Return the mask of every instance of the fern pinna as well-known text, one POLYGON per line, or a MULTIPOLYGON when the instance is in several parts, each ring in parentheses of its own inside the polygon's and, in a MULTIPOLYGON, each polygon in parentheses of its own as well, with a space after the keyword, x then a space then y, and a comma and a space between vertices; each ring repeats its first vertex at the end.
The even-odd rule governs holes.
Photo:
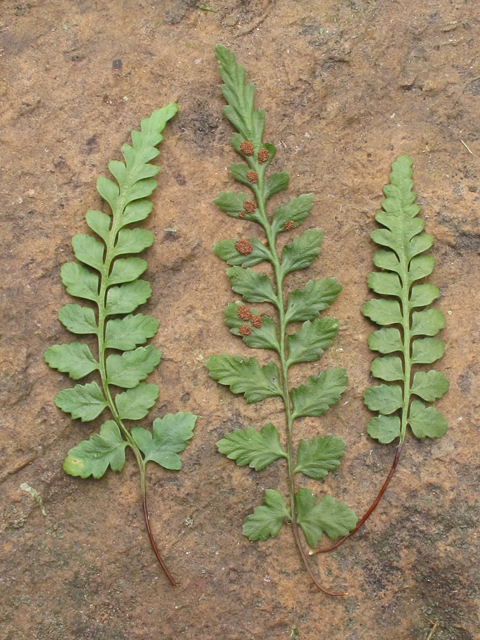
POLYGON ((420 208, 415 202, 417 195, 413 192, 412 161, 408 156, 401 156, 392 165, 390 184, 384 186, 385 199, 382 203, 382 210, 376 213, 376 220, 383 228, 372 231, 371 237, 376 244, 387 248, 376 251, 373 261, 379 270, 368 274, 368 287, 385 298, 373 298, 362 306, 363 314, 382 328, 371 333, 368 340, 370 349, 383 355, 374 359, 370 370, 374 377, 391 384, 380 384, 365 390, 364 402, 370 410, 379 413, 368 423, 367 430, 372 438, 384 444, 397 441, 396 454, 388 476, 374 502, 350 533, 331 547, 317 551, 323 553, 337 548, 360 528, 377 506, 396 470, 408 427, 416 438, 439 438, 446 433, 448 426, 444 416, 433 407, 426 407, 423 401, 431 403, 442 397, 449 387, 449 382, 442 372, 421 369, 413 372, 414 365, 429 365, 442 357, 445 350, 443 342, 435 336, 445 327, 444 313, 437 309, 426 309, 440 294, 439 289, 430 283, 415 284, 432 273, 435 260, 431 255, 421 255, 432 246, 433 237, 423 232, 424 222, 418 215, 420 208))
POLYGON ((289 505, 279 491, 270 489, 265 492, 264 503, 247 516, 242 532, 251 540, 265 540, 278 534, 285 520, 291 522, 296 544, 310 577, 319 589, 329 594, 319 583, 308 563, 299 532, 300 527, 309 546, 313 549, 325 533, 333 539, 347 534, 356 525, 356 515, 345 504, 326 494, 319 502, 307 487, 295 488, 295 475, 300 473, 315 480, 323 480, 329 471, 338 467, 345 445, 341 438, 330 435, 301 440, 295 458, 292 428, 294 420, 306 416, 321 416, 338 401, 347 384, 346 371, 335 367, 324 371, 318 376, 310 376, 304 385, 290 390, 288 376, 291 365, 317 360, 330 345, 338 330, 338 322, 331 318, 319 318, 319 313, 338 297, 341 287, 334 279, 310 280, 303 289, 295 290, 284 302, 283 279, 291 272, 309 267, 319 252, 322 235, 321 229, 309 229, 284 246, 280 258, 276 248, 277 235, 292 230, 305 220, 313 204, 313 194, 302 195, 277 208, 270 221, 265 209, 268 198, 288 187, 289 173, 274 173, 266 180, 265 173, 276 152, 274 145, 262 142, 265 116, 264 110, 254 110, 254 84, 245 85, 244 68, 236 63, 234 54, 220 44, 216 46, 216 56, 223 81, 222 92, 228 103, 225 114, 238 131, 229 141, 243 159, 243 163, 229 165, 232 175, 252 191, 253 197, 245 193, 221 193, 214 203, 229 216, 257 223, 266 234, 266 246, 258 238, 225 240, 215 245, 215 253, 232 267, 227 272, 233 289, 247 303, 271 303, 276 310, 277 321, 243 303, 230 303, 225 310, 225 320, 232 333, 241 337, 248 347, 271 350, 276 353, 280 366, 271 361, 262 367, 255 358, 225 355, 211 356, 206 363, 210 376, 236 393, 243 393, 249 403, 277 396, 283 400, 286 417, 286 449, 282 446, 278 431, 271 422, 258 431, 252 427, 235 430, 217 443, 219 451, 242 466, 247 464, 258 472, 277 459, 285 458, 288 470, 289 505), (273 265, 274 286, 268 276, 249 268, 265 261, 273 265), (287 326, 300 322, 304 324, 293 333, 287 334, 287 326))
POLYGON ((139 468, 144 518, 149 540, 157 558, 172 585, 177 584, 161 558, 153 538, 148 517, 145 476, 147 461, 155 462, 166 469, 177 470, 181 468, 180 452, 184 450, 193 434, 196 417, 191 413, 168 414, 153 421, 153 432, 138 426, 130 428, 124 422, 144 419, 159 396, 159 386, 142 382, 160 362, 161 352, 153 345, 141 346, 157 333, 159 324, 153 317, 139 313, 132 315, 136 308, 147 301, 151 294, 150 283, 139 278, 147 267, 146 261, 138 257, 123 257, 141 252, 153 244, 153 233, 143 228, 130 229, 131 225, 147 218, 153 208, 148 198, 158 184, 153 178, 160 168, 148 163, 160 153, 156 147, 163 138, 161 134, 167 122, 177 111, 177 104, 169 104, 141 122, 141 131, 132 131, 133 147, 126 144, 121 149, 126 162, 112 161, 108 166, 118 184, 103 177, 97 180, 97 190, 110 207, 111 215, 91 210, 86 213, 87 224, 103 242, 90 235, 75 235, 72 241, 75 256, 80 263, 70 262, 62 265, 61 276, 69 294, 93 302, 97 308, 96 314, 91 306, 68 304, 59 310, 59 319, 70 332, 82 335, 95 335, 97 339, 98 360, 86 344, 80 342, 51 346, 45 352, 45 360, 52 367, 78 380, 96 371, 102 386, 93 381, 61 391, 55 397, 56 406, 83 422, 95 420, 107 407, 113 418, 103 423, 99 432, 70 450, 64 464, 64 471, 73 476, 101 478, 108 468, 118 472, 124 467, 126 447, 131 447, 139 468))

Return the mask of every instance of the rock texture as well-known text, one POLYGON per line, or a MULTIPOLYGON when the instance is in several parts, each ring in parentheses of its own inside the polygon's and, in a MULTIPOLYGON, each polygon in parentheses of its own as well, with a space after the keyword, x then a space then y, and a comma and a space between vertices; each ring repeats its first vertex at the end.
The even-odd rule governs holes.
MULTIPOLYGON (((5 640, 213 640, 320 640, 426 640, 434 626, 433 640, 473 640, 480 636, 479 597, 480 446, 479 442, 480 226, 480 21, 475 0, 425 2, 366 0, 204 0, 212 12, 193 0, 28 0, 2 3, 0 10, 1 215, 0 462, 0 639, 5 640), (450 392, 437 404, 450 423, 449 433, 439 441, 407 441, 398 474, 368 526, 332 556, 313 560, 328 587, 348 586, 349 597, 333 599, 312 592, 286 527, 276 540, 253 544, 240 534, 243 520, 262 500, 264 488, 286 488, 281 460, 261 473, 239 468, 216 452, 215 442, 237 426, 284 425, 278 399, 251 406, 208 378, 203 362, 213 353, 247 354, 248 349, 224 327, 222 309, 236 297, 211 246, 222 238, 249 237, 257 230, 225 216, 211 203, 218 192, 235 187, 226 167, 237 158, 227 142, 232 130, 224 115, 214 50, 217 41, 231 47, 257 87, 257 104, 267 109, 266 138, 279 147, 274 169, 291 171, 289 192, 276 196, 278 203, 307 191, 316 194, 309 225, 322 227, 325 238, 320 256, 309 270, 290 276, 291 287, 314 277, 336 277, 345 287, 331 311, 343 328, 321 365, 347 367, 351 383, 342 403, 320 419, 304 419, 296 438, 331 432, 346 439, 346 457, 325 486, 361 514, 375 495, 391 463, 394 448, 375 444, 365 433, 369 415, 362 402, 372 357, 365 340, 373 328, 360 313, 375 248, 369 237, 393 159, 407 152, 414 160, 416 189, 438 264, 430 279, 443 294, 437 305, 447 314, 446 353, 438 366, 451 380, 450 392), (42 358, 45 347, 70 338, 57 320, 57 310, 70 300, 60 281, 60 265, 72 258, 71 235, 86 232, 85 212, 102 206, 94 184, 143 117, 170 101, 178 101, 180 112, 166 130, 159 161, 162 167, 152 215, 144 224, 156 237, 147 257, 153 294, 145 310, 160 320, 161 330, 154 340, 165 356, 150 380, 161 385, 160 399, 144 426, 166 413, 184 409, 199 414, 195 437, 183 455, 184 469, 179 475, 151 467, 149 474, 151 521, 157 541, 180 586, 171 588, 151 553, 141 519, 137 471, 131 458, 121 474, 109 473, 100 481, 66 477, 61 464, 68 450, 101 424, 83 424, 62 414, 53 403, 54 394, 71 382, 47 368, 42 358), (42 495, 46 517, 32 496, 19 488, 25 482, 42 495)), ((316 369, 299 367, 299 381, 316 369)))

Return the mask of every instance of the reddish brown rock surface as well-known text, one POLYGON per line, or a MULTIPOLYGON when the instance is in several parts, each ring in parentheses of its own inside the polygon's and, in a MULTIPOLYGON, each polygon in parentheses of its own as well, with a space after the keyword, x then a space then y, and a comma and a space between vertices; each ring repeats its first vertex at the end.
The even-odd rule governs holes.
MULTIPOLYGON (((90 0, 18 0, 0 6, 1 196, 0 234, 2 266, 0 484, 0 639, 5 640, 290 640, 425 640, 436 621, 434 640, 471 640, 480 637, 479 596, 480 439, 479 426, 480 138, 480 21, 475 0, 441 0, 427 3, 350 0, 205 1, 216 13, 203 11, 191 0, 103 3, 90 0), (203 362, 213 353, 255 355, 224 324, 222 308, 239 297, 231 291, 223 263, 212 253, 213 243, 226 238, 260 236, 255 224, 226 217, 211 203, 220 190, 246 190, 232 181, 225 167, 240 160, 227 142, 233 131, 225 117, 213 47, 220 41, 232 49, 257 87, 257 105, 267 109, 266 138, 279 148, 271 170, 291 172, 289 191, 275 196, 273 206, 305 192, 314 192, 315 203, 307 224, 324 229, 322 252, 312 267, 287 277, 288 291, 313 278, 336 276, 345 289, 329 312, 341 322, 341 332, 319 364, 292 368, 293 385, 331 365, 346 367, 351 382, 342 402, 320 419, 307 418, 297 425, 295 440, 329 432, 344 437, 347 447, 340 468, 323 483, 304 480, 319 495, 328 490, 362 514, 387 474, 395 449, 370 441, 365 428, 370 416, 362 403, 372 357, 366 342, 372 327, 360 313, 375 248, 369 237, 393 159, 406 152, 415 160, 415 187, 438 264, 430 279, 443 294, 436 305, 446 313, 446 355, 437 365, 451 380, 450 392, 436 405, 449 420, 449 433, 439 441, 408 441, 397 475, 369 525, 332 556, 313 559, 327 587, 349 589, 347 598, 333 599, 312 592, 287 526, 276 540, 252 544, 240 533, 244 517, 260 504, 266 487, 287 491, 282 460, 259 473, 239 467, 216 452, 215 442, 235 428, 274 423, 282 434, 284 422, 278 398, 250 405, 209 378, 203 362), (70 420, 53 405, 54 394, 73 383, 45 366, 42 353, 47 346, 72 339, 56 319, 59 306, 72 301, 60 281, 60 266, 72 258, 71 235, 87 232, 85 211, 104 207, 94 185, 143 118, 173 100, 181 111, 165 130, 153 215, 143 224, 155 234, 155 244, 145 255, 153 295, 144 309, 162 322, 154 342, 163 352, 162 363, 149 379, 160 385, 160 400, 143 424, 150 427, 154 417, 181 410, 199 413, 195 436, 183 455, 183 472, 167 472, 151 464, 148 475, 152 527, 162 552, 180 587, 172 589, 156 562, 143 529, 137 471, 131 455, 122 474, 108 472, 101 481, 66 477, 61 466, 67 451, 101 425, 70 420), (25 482, 42 495, 46 517, 30 494, 19 488, 25 482)), ((270 353, 256 353, 263 364, 270 353)))

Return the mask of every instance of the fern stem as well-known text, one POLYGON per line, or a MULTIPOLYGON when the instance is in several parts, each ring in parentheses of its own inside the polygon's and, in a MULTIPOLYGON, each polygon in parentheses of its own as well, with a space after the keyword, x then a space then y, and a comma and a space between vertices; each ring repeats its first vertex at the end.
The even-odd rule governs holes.
POLYGON ((111 394, 106 371, 105 342, 106 304, 106 298, 108 283, 108 278, 115 255, 115 246, 118 233, 121 227, 121 217, 126 205, 126 194, 131 187, 133 182, 130 177, 137 168, 135 162, 131 169, 130 175, 120 193, 116 206, 113 211, 112 223, 106 244, 106 253, 102 271, 100 275, 100 289, 98 297, 98 330, 97 334, 98 340, 99 370, 103 389, 108 406, 115 421, 133 452, 139 469, 140 477, 143 515, 149 540, 156 557, 172 586, 176 586, 176 583, 161 557, 157 547, 150 527, 146 493, 145 470, 145 463, 140 450, 133 439, 129 431, 125 426, 119 414, 111 394))
POLYGON ((100 290, 97 303, 98 307, 98 330, 97 334, 98 340, 99 368, 103 389, 108 405, 113 416, 122 433, 136 455, 141 455, 127 428, 124 425, 119 415, 111 395, 107 377, 105 351, 106 351, 105 340, 106 306, 106 296, 108 284, 108 276, 110 272, 112 262, 115 256, 114 248, 120 225, 120 216, 122 210, 117 207, 113 213, 112 227, 109 233, 106 245, 106 252, 103 269, 100 275, 100 290))
POLYGON ((411 342, 409 297, 410 287, 409 283, 408 262, 402 254, 400 262, 402 287, 402 303, 403 323, 402 321, 404 347, 403 351, 404 357, 404 378, 403 395, 402 418, 400 436, 400 444, 402 444, 405 438, 409 408, 410 398, 411 370, 411 342))
POLYGON ((257 197, 258 207, 262 220, 262 225, 266 235, 272 257, 275 276, 276 292, 278 304, 280 348, 279 355, 281 367, 283 398, 286 417, 288 483, 290 498, 290 506, 292 529, 296 545, 306 570, 315 586, 326 595, 342 597, 347 594, 344 592, 338 593, 329 591, 323 587, 315 576, 308 562, 307 556, 301 542, 297 522, 297 515, 295 501, 294 459, 293 440, 293 421, 291 413, 291 405, 288 380, 288 369, 286 353, 286 321, 283 294, 283 277, 276 247, 276 239, 266 213, 263 194, 264 180, 264 171, 259 172, 255 161, 250 161, 250 166, 254 165, 258 173, 258 187, 254 190, 257 197))
POLYGON ((323 549, 317 549, 313 551, 310 551, 310 555, 328 553, 335 550, 340 547, 343 543, 360 529, 376 508, 387 489, 395 473, 400 457, 403 445, 401 441, 397 446, 395 457, 387 477, 375 499, 363 517, 358 522, 355 528, 333 545, 323 549))
POLYGON ((172 586, 176 587, 177 584, 162 558, 156 545, 150 525, 149 518, 147 501, 146 480, 146 466, 143 460, 140 461, 137 456, 137 461, 139 466, 141 483, 142 501, 142 505, 145 524, 149 540, 156 557, 164 572, 172 586))
MULTIPOLYGON (((312 555, 320 553, 328 553, 340 547, 343 543, 360 529, 377 507, 395 473, 400 457, 406 433, 410 399, 411 371, 411 342, 409 297, 410 293, 409 272, 409 267, 408 262, 403 254, 398 254, 400 265, 400 277, 402 284, 402 294, 401 298, 402 310, 402 317, 404 366, 403 393, 401 424, 400 434, 395 456, 388 475, 374 501, 352 531, 346 536, 342 538, 333 545, 324 549, 316 550, 311 552, 312 555)), ((404 221, 404 215, 400 218, 404 221)))

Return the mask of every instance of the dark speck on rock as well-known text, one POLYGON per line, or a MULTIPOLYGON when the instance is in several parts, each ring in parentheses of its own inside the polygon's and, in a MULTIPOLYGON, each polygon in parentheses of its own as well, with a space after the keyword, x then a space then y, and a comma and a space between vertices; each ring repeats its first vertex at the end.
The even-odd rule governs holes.
POLYGON ((92 136, 86 141, 86 154, 90 154, 96 151, 98 147, 96 134, 92 136))
POLYGON ((472 81, 469 85, 468 92, 474 95, 480 95, 480 79, 476 77, 476 79, 472 81))
POLYGON ((174 242, 178 240, 179 238, 179 234, 176 232, 172 231, 168 231, 164 234, 163 239, 165 241, 174 242))
POLYGON ((472 380, 474 377, 471 370, 467 369, 464 373, 459 376, 457 384, 461 391, 462 395, 468 395, 471 390, 472 380))
POLYGON ((122 60, 120 59, 115 59, 114 61, 113 59, 112 68, 115 70, 121 70, 122 68, 122 60))

